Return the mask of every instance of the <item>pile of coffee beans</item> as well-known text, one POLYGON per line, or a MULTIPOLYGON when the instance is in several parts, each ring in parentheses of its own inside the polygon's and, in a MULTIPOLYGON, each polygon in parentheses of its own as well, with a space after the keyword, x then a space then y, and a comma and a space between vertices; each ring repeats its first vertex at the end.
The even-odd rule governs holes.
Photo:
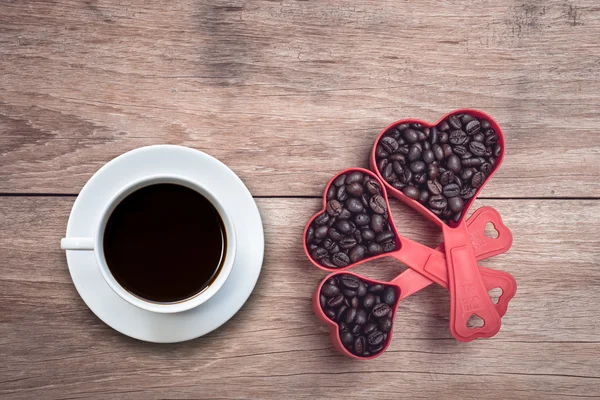
POLYGON ((420 202, 446 223, 460 220, 466 202, 474 196, 478 189, 495 168, 497 158, 502 154, 502 148, 497 134, 488 120, 477 118, 469 114, 453 114, 434 127, 428 128, 419 123, 404 123, 391 128, 381 138, 376 147, 377 168, 386 181, 409 197, 420 202))
POLYGON ((392 317, 399 294, 397 287, 379 284, 371 284, 348 274, 338 274, 329 279, 321 288, 320 297, 320 305, 326 316, 338 324, 340 338, 346 349, 358 356, 371 356, 380 353, 387 342, 393 324, 392 317))
POLYGON ((306 236, 306 243, 313 260, 328 268, 342 268, 370 256, 374 256, 386 252, 390 252, 396 249, 396 236, 389 226, 387 205, 378 180, 359 171, 349 173, 338 176, 328 190, 326 196, 326 211, 316 217, 308 228, 306 236))

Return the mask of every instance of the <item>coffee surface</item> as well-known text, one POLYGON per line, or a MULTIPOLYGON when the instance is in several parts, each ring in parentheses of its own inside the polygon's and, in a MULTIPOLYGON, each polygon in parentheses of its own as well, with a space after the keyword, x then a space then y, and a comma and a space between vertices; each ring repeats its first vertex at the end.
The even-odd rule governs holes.
POLYGON ((174 302, 184 300, 197 294, 210 285, 220 270, 225 252, 226 240, 222 220, 214 206, 204 196, 189 188, 174 184, 155 184, 140 189, 132 193, 120 202, 110 216, 105 230, 103 248, 106 261, 110 271, 119 284, 131 293, 144 299, 156 302, 174 302))

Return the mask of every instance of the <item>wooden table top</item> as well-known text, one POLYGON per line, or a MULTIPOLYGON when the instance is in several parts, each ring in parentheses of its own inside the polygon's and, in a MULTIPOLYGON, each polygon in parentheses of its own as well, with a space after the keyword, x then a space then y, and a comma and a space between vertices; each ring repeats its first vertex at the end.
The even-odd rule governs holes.
MULTIPOLYGON (((600 9, 597 0, 314 1, 90 0, 24 1, 0 1, 0 398, 5 399, 140 399, 157 398, 274 399, 365 398, 556 399, 600 397, 600 307, 596 304, 600 275, 600 9), (355 362, 334 352, 325 328, 311 313, 310 294, 325 274, 311 266, 301 249, 301 232, 308 218, 319 208, 323 186, 337 171, 350 166, 367 166, 367 155, 376 134, 391 121, 409 116, 434 121, 451 109, 475 107, 490 113, 502 126, 507 139, 506 161, 476 203, 498 209, 515 237, 512 250, 481 264, 512 273, 520 285, 496 338, 466 344, 455 342, 448 330, 448 295, 442 288, 431 286, 402 302, 388 353, 371 362, 355 362), (77 193, 97 169, 118 154, 141 146, 162 143, 186 145, 207 152, 228 164, 244 181, 257 200, 265 224, 266 252, 262 275, 250 300, 232 320, 212 334, 186 343, 163 345, 145 343, 123 336, 101 322, 85 305, 73 287, 59 243, 77 193)), ((407 207, 394 204, 394 217, 405 235, 433 246, 442 239, 439 230, 407 207)), ((392 279, 402 268, 392 261, 363 264, 356 272, 375 278, 392 279)))

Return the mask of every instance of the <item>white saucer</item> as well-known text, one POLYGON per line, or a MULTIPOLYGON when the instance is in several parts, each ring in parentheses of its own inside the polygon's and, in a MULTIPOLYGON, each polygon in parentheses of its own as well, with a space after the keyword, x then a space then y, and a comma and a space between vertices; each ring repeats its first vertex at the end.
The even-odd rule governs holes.
POLYGON ((230 275, 222 288, 207 302, 191 310, 173 314, 162 314, 145 311, 125 301, 108 286, 97 265, 94 252, 66 250, 69 270, 77 291, 90 309, 105 323, 121 333, 140 340, 161 343, 179 342, 196 338, 211 332, 229 320, 243 305, 250 295, 258 279, 263 262, 264 242, 263 226, 257 206, 249 191, 233 171, 216 159, 202 152, 186 147, 167 145, 156 145, 137 149, 119 156, 102 167, 86 184, 76 200, 70 215, 67 228, 67 237, 92 237, 103 207, 119 189, 138 179, 155 174, 179 174, 208 188, 221 200, 225 208, 230 211, 236 229, 237 249, 235 261, 230 275))

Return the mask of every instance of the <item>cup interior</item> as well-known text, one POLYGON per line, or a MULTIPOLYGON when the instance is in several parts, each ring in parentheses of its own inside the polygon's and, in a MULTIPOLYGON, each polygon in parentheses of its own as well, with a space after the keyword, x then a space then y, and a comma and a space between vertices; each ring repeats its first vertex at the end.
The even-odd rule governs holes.
MULTIPOLYGON (((186 311, 203 303, 209 299, 223 286, 231 271, 235 257, 236 237, 233 222, 222 204, 209 190, 195 182, 175 176, 153 176, 144 178, 133 183, 124 188, 112 198, 101 214, 102 216, 95 235, 95 250, 97 261, 104 278, 111 288, 122 298, 135 306, 154 312, 169 313, 186 311), (121 285, 112 273, 107 262, 104 249, 105 230, 110 217, 120 203, 131 194, 145 187, 158 184, 175 184, 194 190, 209 201, 218 213, 222 221, 223 247, 220 264, 215 274, 206 286, 193 295, 182 300, 163 302, 147 299, 135 294, 121 285)), ((175 247, 172 251, 178 251, 175 247)))

